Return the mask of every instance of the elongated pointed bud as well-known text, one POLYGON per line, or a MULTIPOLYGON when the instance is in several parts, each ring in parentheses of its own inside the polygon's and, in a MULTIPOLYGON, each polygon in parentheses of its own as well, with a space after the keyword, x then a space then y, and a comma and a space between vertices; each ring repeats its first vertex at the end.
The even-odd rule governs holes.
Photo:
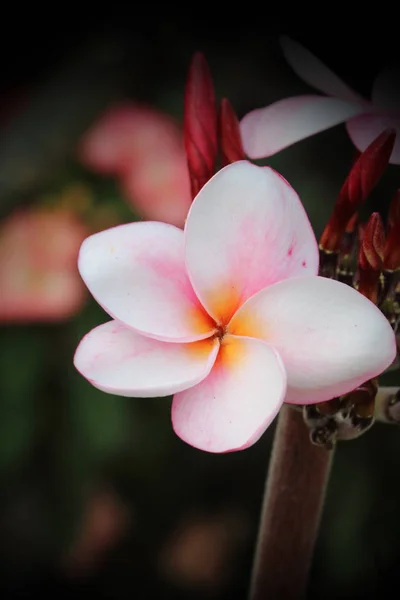
POLYGON ((384 269, 387 271, 396 271, 400 270, 400 220, 397 224, 390 229, 386 242, 384 252, 384 269))
POLYGON ((194 56, 190 65, 185 89, 184 108, 184 143, 186 152, 191 183, 192 196, 194 198, 202 187, 214 174, 216 157, 218 152, 217 131, 217 112, 214 88, 210 72, 205 58, 202 53, 198 52, 194 56))
POLYGON ((389 209, 387 224, 388 234, 384 254, 384 269, 388 271, 396 271, 400 269, 400 189, 397 190, 392 199, 389 209))
POLYGON ((396 288, 400 280, 400 189, 395 192, 390 204, 387 221, 387 237, 384 251, 383 276, 383 283, 380 300, 380 308, 394 328, 396 326, 398 315, 396 295, 396 288))
POLYGON ((359 273, 358 291, 375 303, 379 302, 378 301, 380 277, 383 267, 385 240, 384 228, 380 214, 375 212, 371 216, 365 228, 359 251, 358 259, 359 273))
POLYGON ((385 237, 383 224, 379 213, 375 212, 370 217, 365 228, 359 254, 359 266, 363 269, 371 269, 380 271, 382 269, 385 243, 385 237))
POLYGON ((246 157, 243 147, 239 124, 239 121, 233 108, 228 99, 225 98, 221 100, 219 115, 219 131, 222 165, 225 166, 234 162, 245 159, 246 157))
POLYGON ((339 250, 342 238, 347 224, 359 207, 369 195, 387 168, 396 137, 396 131, 392 129, 387 129, 376 138, 359 157, 356 161, 343 185, 330 218, 321 236, 320 247, 326 252, 335 252, 339 250))

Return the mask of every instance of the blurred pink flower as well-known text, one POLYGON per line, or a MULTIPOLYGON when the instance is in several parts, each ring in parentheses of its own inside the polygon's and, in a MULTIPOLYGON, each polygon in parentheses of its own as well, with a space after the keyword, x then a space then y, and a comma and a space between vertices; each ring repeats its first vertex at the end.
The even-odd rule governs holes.
POLYGON ((63 209, 26 208, 15 212, 1 223, 0 232, 0 322, 11 322, 55 321, 67 318, 76 313, 82 306, 87 296, 86 291, 77 271, 76 264, 80 245, 89 232, 79 219, 70 211, 63 209))
POLYGON ((379 374, 393 361, 396 350, 393 330, 378 308, 351 287, 330 279, 318 277, 318 247, 313 231, 297 194, 282 177, 270 168, 256 166, 246 161, 239 161, 222 169, 200 190, 191 207, 184 230, 162 223, 148 222, 123 225, 92 235, 83 243, 79 257, 79 270, 91 293, 114 320, 98 326, 83 338, 75 354, 74 363, 79 372, 95 387, 112 394, 143 397, 175 395, 172 406, 172 422, 176 434, 192 446, 211 452, 225 452, 244 449, 256 442, 277 414, 283 402, 302 404, 321 402, 351 391, 366 380, 379 374))
POLYGON ((306 82, 329 96, 305 95, 292 97, 278 101, 267 107, 251 111, 241 120, 241 130, 245 152, 249 157, 254 159, 271 156, 296 142, 346 121, 346 127, 351 140, 359 151, 363 152, 378 135, 386 129, 392 128, 397 131, 397 140, 390 159, 391 164, 400 164, 400 72, 396 69, 385 69, 376 78, 373 85, 371 101, 365 99, 353 90, 303 46, 284 36, 281 42, 285 57, 298 76, 306 82))
POLYGON ((150 107, 130 102, 111 107, 84 136, 78 150, 80 159, 88 168, 104 174, 114 175, 118 177, 123 195, 141 217, 152 220, 163 221, 182 227, 191 203, 189 177, 181 130, 170 116, 150 107))

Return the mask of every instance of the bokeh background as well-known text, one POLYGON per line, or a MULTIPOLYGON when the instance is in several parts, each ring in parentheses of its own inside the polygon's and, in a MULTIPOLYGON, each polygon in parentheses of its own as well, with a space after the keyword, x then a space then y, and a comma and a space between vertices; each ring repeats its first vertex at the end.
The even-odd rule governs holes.
MULTIPOLYGON (((56 597, 136 598, 237 600, 245 598, 273 432, 272 426, 255 446, 245 451, 226 455, 205 454, 186 445, 173 434, 170 424, 170 399, 127 399, 104 394, 92 388, 72 367, 73 354, 81 336, 108 317, 85 292, 76 271, 76 255, 82 239, 91 232, 135 219, 156 218, 157 211, 171 209, 171 220, 180 221, 187 196, 187 176, 182 170, 181 127, 185 78, 192 53, 202 49, 210 65, 218 98, 228 97, 239 115, 287 96, 313 92, 286 64, 277 41, 282 32, 303 43, 361 93, 368 95, 378 70, 396 59, 396 38, 379 24, 327 30, 321 25, 307 33, 285 20, 230 13, 218 18, 199 9, 176 16, 143 5, 138 13, 111 6, 87 15, 25 15, 26 31, 15 16, 4 23, 9 35, 1 40, 0 170, 0 596, 5 599, 50 594, 56 597), (117 165, 121 130, 135 141, 131 164, 117 165)), ((400 583, 400 429, 378 423, 364 436, 337 449, 310 585, 310 598, 377 597, 400 583)), ((321 232, 356 153, 342 125, 286 149, 267 162, 282 173, 299 193, 318 236, 321 232)), ((391 165, 363 211, 380 210, 385 216, 391 195, 400 186, 400 168, 391 165)), ((382 379, 382 383, 399 385, 398 372, 382 379)))

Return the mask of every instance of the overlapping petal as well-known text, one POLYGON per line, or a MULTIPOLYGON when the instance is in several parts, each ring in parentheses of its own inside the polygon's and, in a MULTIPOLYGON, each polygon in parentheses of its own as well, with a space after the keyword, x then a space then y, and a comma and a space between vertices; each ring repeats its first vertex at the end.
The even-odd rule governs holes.
POLYGON ((304 209, 296 193, 282 177, 270 168, 262 168, 245 161, 239 161, 222 169, 203 187, 192 205, 186 224, 186 259, 190 279, 196 292, 204 307, 220 323, 227 323, 237 308, 255 293, 266 286, 288 277, 316 274, 318 267, 318 249, 314 234, 304 209))
POLYGON ((396 129, 397 133, 396 139, 390 159, 390 164, 400 164, 400 114, 397 116, 382 114, 364 114, 349 120, 346 124, 347 131, 352 141, 358 150, 362 152, 385 130, 391 128, 396 129))
POLYGON ((274 349, 261 340, 226 335, 216 362, 209 376, 199 384, 174 396, 172 407, 172 421, 174 429, 178 436, 194 447, 211 452, 226 452, 244 449, 255 443, 275 417, 281 406, 286 391, 286 375, 281 359, 274 349))
POLYGON ((215 361, 220 343, 216 338, 185 344, 164 342, 143 336, 115 321, 110 321, 97 327, 84 337, 79 345, 74 358, 75 367, 94 386, 103 391, 117 395, 133 397, 144 397, 165 396, 188 388, 195 385, 207 377, 215 361))
POLYGON ((283 281, 262 291, 247 302, 234 317, 229 325, 229 331, 234 334, 259 337, 274 346, 282 358, 287 373, 288 387, 286 402, 306 404, 324 401, 350 391, 365 381, 379 374, 390 365, 396 355, 396 347, 394 333, 388 322, 376 306, 352 288, 336 281, 320 277, 310 277, 283 281))
POLYGON ((330 69, 325 65, 313 54, 299 43, 286 36, 282 36, 280 42, 285 57, 288 63, 299 77, 304 81, 313 87, 326 94, 346 101, 359 103, 365 100, 346 84, 330 69))
POLYGON ((145 222, 122 225, 93 235, 86 239, 81 248, 79 259, 79 269, 82 277, 90 291, 101 306, 114 318, 144 334, 161 340, 179 342, 188 342, 206 338, 214 332, 214 324, 201 306, 194 292, 187 275, 184 259, 184 236, 183 231, 171 225, 155 222, 145 222))
POLYGON ((361 104, 347 102, 339 99, 313 95, 303 95, 288 98, 278 101, 264 108, 256 109, 245 115, 241 121, 240 125, 244 148, 247 155, 254 159, 270 156, 291 145, 301 140, 339 124, 366 111, 361 104))

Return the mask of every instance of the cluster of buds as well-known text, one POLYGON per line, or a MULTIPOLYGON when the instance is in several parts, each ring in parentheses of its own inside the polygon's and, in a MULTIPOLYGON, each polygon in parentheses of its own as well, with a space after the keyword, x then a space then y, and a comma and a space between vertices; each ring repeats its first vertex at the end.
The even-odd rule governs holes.
MULTIPOLYGON (((358 211, 377 184, 386 170, 394 146, 396 134, 394 130, 386 130, 372 142, 363 153, 359 155, 342 187, 330 218, 320 238, 320 275, 341 281, 353 287, 377 305, 389 321, 395 332, 399 329, 400 303, 400 189, 394 195, 386 222, 386 229, 378 212, 373 213, 365 224, 359 221, 358 211)), ((219 168, 236 161, 246 159, 241 137, 238 119, 228 99, 222 99, 218 110, 214 88, 208 66, 202 53, 196 53, 191 63, 186 84, 184 112, 184 140, 193 198, 219 168)), ((319 404, 302 407, 304 419, 310 430, 310 439, 315 444, 331 448, 339 440, 354 439, 371 427, 378 412, 390 416, 381 420, 400 423, 400 396, 396 393, 383 395, 378 392, 378 379, 372 379, 346 395, 319 404)), ((391 368, 399 366, 397 359, 391 368)))
MULTIPOLYGON (((344 282, 353 287, 377 305, 389 321, 396 334, 399 346, 398 332, 400 316, 400 189, 395 193, 391 202, 385 226, 379 212, 372 213, 366 223, 359 222, 358 211, 386 170, 395 140, 395 130, 386 130, 379 135, 357 159, 342 187, 330 218, 320 238, 320 275, 344 282)), ((316 444, 332 447, 337 440, 354 439, 370 428, 377 417, 388 422, 400 422, 400 411, 395 408, 400 402, 399 394, 378 394, 378 380, 369 381, 345 396, 312 406, 303 407, 304 419, 309 427, 311 440, 316 444)), ((398 368, 398 359, 390 368, 398 368)))

